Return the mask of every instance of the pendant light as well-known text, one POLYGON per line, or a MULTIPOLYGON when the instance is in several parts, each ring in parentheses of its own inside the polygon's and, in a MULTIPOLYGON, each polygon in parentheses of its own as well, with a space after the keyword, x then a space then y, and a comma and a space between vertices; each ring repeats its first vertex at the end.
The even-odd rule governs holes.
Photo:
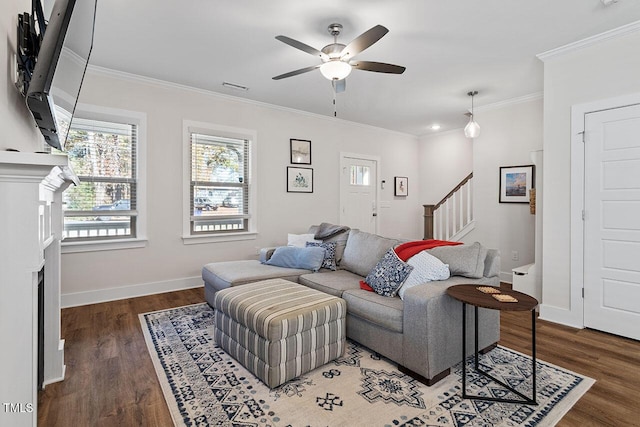
POLYGON ((466 138, 475 138, 479 136, 480 132, 480 127, 475 120, 474 115, 474 104, 473 102, 474 96, 478 94, 478 91, 471 91, 466 94, 471 97, 472 102, 471 111, 468 124, 465 126, 464 131, 466 138))

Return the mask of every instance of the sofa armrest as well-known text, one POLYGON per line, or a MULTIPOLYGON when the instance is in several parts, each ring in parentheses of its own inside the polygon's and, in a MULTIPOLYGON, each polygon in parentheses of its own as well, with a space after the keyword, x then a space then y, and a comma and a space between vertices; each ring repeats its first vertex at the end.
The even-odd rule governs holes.
MULTIPOLYGON (((406 368, 416 372, 425 372, 427 378, 432 378, 460 361, 462 350, 462 303, 447 295, 445 290, 453 283, 446 281, 440 281, 414 287, 407 290, 404 295, 403 326, 403 361, 406 368)), ((495 310, 479 309, 479 345, 481 349, 497 342, 500 334, 499 326, 500 312, 495 310)), ((467 306, 467 349, 470 354, 473 350, 473 330, 474 322, 473 307, 467 306)))
POLYGON ((260 263, 264 263, 270 259, 274 252, 276 248, 277 247, 267 247, 266 248, 262 248, 260 249, 259 258, 260 263))

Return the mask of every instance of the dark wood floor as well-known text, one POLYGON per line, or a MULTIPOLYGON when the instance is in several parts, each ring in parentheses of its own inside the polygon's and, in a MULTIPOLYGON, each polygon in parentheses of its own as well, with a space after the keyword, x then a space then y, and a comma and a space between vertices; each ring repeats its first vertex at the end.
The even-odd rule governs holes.
MULTIPOLYGON (((185 305, 204 301, 203 288, 66 309, 62 310, 62 333, 65 343, 66 380, 48 385, 39 395, 39 426, 68 426, 72 427, 99 426, 171 426, 172 422, 163 397, 141 330, 138 314, 146 312, 185 305)), ((537 321, 537 353, 539 358, 596 379, 596 383, 557 425, 565 426, 640 426, 640 342, 590 330, 579 330, 543 321, 537 321)), ((502 312, 501 344, 530 355, 530 314, 522 312, 502 312)))

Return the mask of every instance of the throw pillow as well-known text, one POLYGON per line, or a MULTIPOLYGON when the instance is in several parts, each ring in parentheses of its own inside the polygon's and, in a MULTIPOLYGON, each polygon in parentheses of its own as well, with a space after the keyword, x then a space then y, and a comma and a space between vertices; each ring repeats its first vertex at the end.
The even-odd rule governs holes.
POLYGON ((477 241, 471 245, 449 246, 444 246, 438 247, 428 250, 429 253, 439 259, 444 263, 449 265, 450 273, 452 275, 462 276, 470 278, 482 278, 484 271, 484 264, 487 252, 487 248, 483 247, 477 241))
POLYGON ((404 299, 404 294, 406 290, 415 286, 430 282, 430 281, 447 280, 450 276, 449 267, 437 258, 429 253, 422 251, 408 259, 407 263, 413 267, 413 269, 398 292, 399 298, 404 299))
POLYGON ((322 242, 318 240, 315 240, 313 234, 288 234, 287 246, 291 246, 300 247, 304 248, 306 246, 306 242, 310 241, 311 242, 322 242))
POLYGON ((306 247, 321 247, 325 249, 325 253, 321 268, 326 268, 334 271, 337 270, 336 257, 336 249, 337 243, 333 242, 324 242, 320 243, 314 242, 306 242, 306 247))
POLYGON ((325 249, 320 247, 301 247, 281 246, 276 249, 270 259, 264 264, 289 268, 297 268, 318 271, 321 267, 325 253, 325 249))
POLYGON ((392 247, 384 255, 369 274, 366 276, 365 281, 378 294, 389 297, 394 297, 400 287, 413 269, 412 266, 400 260, 395 253, 392 247))

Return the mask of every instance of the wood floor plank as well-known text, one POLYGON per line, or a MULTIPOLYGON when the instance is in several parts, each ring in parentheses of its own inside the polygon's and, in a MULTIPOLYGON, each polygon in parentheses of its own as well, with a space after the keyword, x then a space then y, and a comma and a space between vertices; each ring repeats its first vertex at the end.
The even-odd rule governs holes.
MULTIPOLYGON (((205 301, 202 287, 188 290, 66 309, 62 311, 62 335, 65 340, 66 377, 64 381, 48 385, 38 396, 38 420, 40 426, 70 427, 87 426, 173 426, 172 421, 142 334, 137 314, 197 303, 205 301)), ((584 426, 640 426, 640 342, 588 329, 580 330, 544 321, 537 320, 537 355, 539 359, 596 379, 596 383, 576 404, 559 423, 561 427, 584 426)), ((531 353, 530 314, 521 312, 503 312, 501 316, 501 344, 526 354, 531 353)))

